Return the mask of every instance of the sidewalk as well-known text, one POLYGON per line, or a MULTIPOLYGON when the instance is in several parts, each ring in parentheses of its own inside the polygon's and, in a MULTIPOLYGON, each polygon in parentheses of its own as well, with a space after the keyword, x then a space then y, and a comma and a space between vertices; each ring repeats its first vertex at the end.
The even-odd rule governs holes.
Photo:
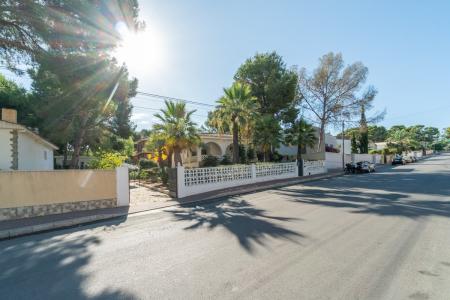
POLYGON ((178 199, 168 198, 164 201, 151 201, 143 202, 127 207, 121 207, 91 210, 43 216, 39 217, 12 220, 0 221, 0 240, 36 233, 77 226, 77 225, 88 224, 104 220, 117 218, 121 222, 125 221, 127 217, 137 213, 181 205, 187 205, 195 203, 214 201, 220 198, 234 195, 243 194, 291 185, 344 175, 340 170, 323 174, 305 177, 299 177, 287 179, 270 181, 236 187, 227 189, 219 190, 178 199))

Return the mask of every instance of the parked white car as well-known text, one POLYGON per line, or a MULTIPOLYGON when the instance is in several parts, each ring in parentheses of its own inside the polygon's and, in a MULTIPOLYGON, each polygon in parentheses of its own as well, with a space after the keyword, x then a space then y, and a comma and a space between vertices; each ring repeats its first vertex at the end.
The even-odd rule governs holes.
POLYGON ((375 172, 375 164, 368 161, 361 161, 356 163, 356 171, 362 172, 366 172, 370 173, 371 172, 375 172))

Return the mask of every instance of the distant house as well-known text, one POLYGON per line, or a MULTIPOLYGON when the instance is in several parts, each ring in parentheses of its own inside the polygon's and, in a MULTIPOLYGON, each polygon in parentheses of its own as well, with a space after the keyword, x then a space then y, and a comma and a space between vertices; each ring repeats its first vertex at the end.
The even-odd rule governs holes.
POLYGON ((58 149, 58 147, 44 139, 34 132, 24 126, 17 123, 17 111, 12 109, 5 109, 4 107, 1 111, 0 130, 0 170, 53 170, 54 166, 53 151, 58 149))
POLYGON ((382 150, 386 148, 387 148, 387 144, 389 143, 386 142, 377 142, 372 144, 374 145, 372 149, 377 150, 382 150))
MULTIPOLYGON (((307 160, 321 160, 325 159, 325 153, 318 151, 319 135, 319 127, 314 127, 316 131, 317 144, 313 147, 307 147, 303 152, 303 158, 307 160)), ((329 133, 325 133, 325 152, 341 153, 342 149, 342 140, 337 138, 329 133)), ((287 157, 291 159, 295 159, 297 155, 297 145, 282 145, 276 149, 279 154, 287 157)), ((351 140, 344 140, 344 154, 351 154, 351 140)))

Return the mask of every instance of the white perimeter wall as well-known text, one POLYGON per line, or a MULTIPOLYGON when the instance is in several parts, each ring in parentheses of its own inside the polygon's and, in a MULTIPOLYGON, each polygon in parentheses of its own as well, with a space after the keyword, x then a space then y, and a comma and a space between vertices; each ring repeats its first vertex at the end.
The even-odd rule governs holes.
POLYGON ((10 143, 11 135, 10 130, 1 130, 0 128, 0 170, 10 170, 12 158, 11 157, 11 148, 10 143))
MULTIPOLYGON (((328 169, 342 169, 342 153, 338 153, 326 152, 325 155, 325 167, 328 169)), ((350 163, 352 159, 351 160, 351 155, 347 154, 345 156, 345 163, 350 163)))
POLYGON ((18 166, 19 170, 54 170, 53 157, 53 150, 39 143, 29 136, 21 132, 20 131, 18 138, 18 166), (46 154, 43 153, 46 152, 46 154))

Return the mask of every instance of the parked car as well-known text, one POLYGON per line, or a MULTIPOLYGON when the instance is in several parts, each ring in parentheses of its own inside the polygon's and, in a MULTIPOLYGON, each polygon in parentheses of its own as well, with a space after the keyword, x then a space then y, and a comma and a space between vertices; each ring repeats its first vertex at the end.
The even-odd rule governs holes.
POLYGON ((399 155, 395 155, 397 156, 394 156, 392 161, 392 165, 402 164, 403 166, 406 162, 403 159, 403 157, 399 155))
POLYGON ((361 161, 356 163, 356 170, 361 173, 366 172, 368 173, 376 171, 375 170, 375 164, 372 163, 368 161, 361 161))
POLYGON ((411 163, 413 162, 413 158, 412 160, 411 156, 404 155, 402 158, 405 163, 411 163))

